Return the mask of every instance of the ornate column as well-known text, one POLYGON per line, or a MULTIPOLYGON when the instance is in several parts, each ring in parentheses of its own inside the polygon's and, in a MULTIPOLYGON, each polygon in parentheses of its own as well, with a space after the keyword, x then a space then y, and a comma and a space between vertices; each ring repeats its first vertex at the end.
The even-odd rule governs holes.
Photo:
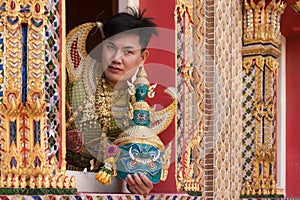
POLYGON ((177 89, 179 94, 177 130, 176 140, 177 144, 177 168, 179 172, 177 176, 177 185, 179 189, 192 192, 199 191, 205 199, 239 199, 241 184, 241 169, 242 125, 241 121, 242 111, 241 105, 242 87, 241 83, 242 71, 242 57, 240 53, 242 46, 242 3, 238 1, 192 0, 177 1, 176 13, 177 59, 177 89))
POLYGON ((63 137, 60 129, 52 130, 52 123, 59 124, 59 119, 55 118, 61 110, 59 103, 55 100, 61 98, 61 93, 53 85, 52 81, 59 85, 59 81, 55 82, 53 79, 59 80, 60 76, 59 69, 58 51, 60 47, 59 41, 54 38, 52 34, 58 30, 59 24, 55 17, 54 10, 59 3, 50 3, 45 0, 0 0, 0 7, 1 55, 1 82, 6 84, 1 89, 1 95, 2 101, 0 105, 0 151, 1 155, 0 164, 1 168, 0 189, 0 194, 45 194, 49 193, 56 194, 72 193, 76 192, 74 178, 70 178, 65 175, 63 157, 61 153, 51 152, 50 148, 53 147, 51 136, 56 133, 55 140, 62 141, 63 137))
POLYGON ((244 148, 243 155, 243 185, 241 193, 241 197, 279 197, 283 196, 283 191, 277 188, 277 128, 278 74, 278 70, 279 64, 277 59, 281 52, 278 48, 280 41, 280 19, 286 6, 284 1, 271 1, 267 6, 265 1, 260 1, 256 4, 252 1, 244 0, 243 27, 243 48, 242 52, 243 56, 243 98, 243 144, 244 148))
POLYGON ((204 188, 204 142, 203 137, 204 109, 204 99, 203 92, 204 88, 203 77, 203 50, 203 16, 203 1, 183 0, 177 0, 176 5, 175 14, 176 28, 175 32, 177 37, 176 39, 177 73, 177 82, 178 98, 177 122, 176 145, 177 146, 176 153, 177 160, 176 165, 176 182, 178 191, 182 190, 195 195, 202 195, 204 188))

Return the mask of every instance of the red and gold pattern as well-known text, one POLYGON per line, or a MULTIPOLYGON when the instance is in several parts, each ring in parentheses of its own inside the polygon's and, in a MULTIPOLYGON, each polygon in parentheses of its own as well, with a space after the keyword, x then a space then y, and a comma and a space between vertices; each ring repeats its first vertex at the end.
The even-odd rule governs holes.
POLYGON ((46 36, 46 27, 48 22, 48 1, 44 0, 10 0, 6 1, 0 1, 1 13, 1 22, 4 26, 5 38, 5 44, 3 53, 5 69, 5 73, 4 80, 6 84, 3 93, 3 100, 0 106, 1 112, 1 128, 0 132, 1 136, 1 188, 10 188, 29 187, 33 189, 38 188, 66 188, 75 187, 74 183, 71 183, 73 179, 66 176, 64 170, 58 168, 58 162, 55 155, 47 156, 49 152, 49 146, 46 135, 47 124, 46 117, 45 82, 45 74, 46 50, 51 48, 45 44, 46 36))
POLYGON ((244 46, 242 50, 243 56, 243 60, 244 78, 245 82, 244 89, 244 120, 244 164, 245 168, 244 175, 244 183, 242 188, 241 195, 245 197, 265 197, 277 195, 282 196, 282 190, 278 189, 277 180, 277 171, 276 167, 277 159, 277 130, 276 125, 278 122, 276 117, 277 113, 277 103, 278 72, 279 64, 276 59, 281 53, 278 47, 281 41, 280 20, 286 6, 285 1, 271 1, 267 6, 265 1, 260 1, 256 4, 252 1, 244 0, 244 22, 243 26, 244 30, 243 41, 244 46))

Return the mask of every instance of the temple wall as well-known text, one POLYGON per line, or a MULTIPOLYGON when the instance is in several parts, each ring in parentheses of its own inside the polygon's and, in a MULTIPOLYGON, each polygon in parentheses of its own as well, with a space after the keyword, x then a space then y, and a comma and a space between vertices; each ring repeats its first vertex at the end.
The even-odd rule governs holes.
MULTIPOLYGON (((168 49, 155 48, 155 42, 150 44, 152 53, 145 66, 149 65, 149 80, 153 82, 162 81, 162 86, 176 86, 178 93, 178 104, 177 117, 166 131, 160 136, 166 144, 172 144, 173 150, 171 164, 167 181, 158 184, 154 186, 153 194, 145 197, 150 199, 189 198, 186 192, 201 192, 202 196, 193 199, 240 199, 243 178, 249 181, 254 170, 251 161, 255 162, 254 147, 246 152, 247 142, 253 144, 255 133, 249 138, 244 138, 243 132, 244 112, 242 105, 244 101, 245 84, 243 78, 261 84, 259 77, 254 81, 255 74, 243 74, 242 41, 242 12, 243 6, 241 1, 191 0, 172 1, 150 0, 139 0, 140 8, 147 8, 147 15, 154 18, 159 26, 166 29, 166 42, 171 44, 168 49), (162 72, 170 73, 168 79, 162 72), (250 161, 245 161, 247 156, 251 157, 250 161), (161 66, 168 70, 162 71, 161 66), (242 158, 242 151, 246 156, 242 158), (244 174, 251 172, 249 176, 244 174)), ((43 72, 45 97, 44 110, 46 127, 41 130, 49 149, 47 156, 54 155, 57 159, 57 171, 65 172, 65 132, 64 128, 65 120, 64 94, 65 62, 64 40, 65 30, 62 26, 65 22, 64 1, 49 2, 49 12, 46 16, 46 22, 43 34, 45 48, 43 52, 45 68, 43 72)), ((298 188, 299 166, 300 154, 298 149, 299 129, 297 116, 299 97, 297 87, 300 83, 297 75, 299 70, 297 56, 300 50, 300 41, 297 37, 287 40, 287 180, 286 190, 287 197, 296 197, 300 195, 298 188)), ((14 49, 3 42, 5 38, 5 25, 2 20, 0 28, 0 55, 9 57, 4 49, 14 49)), ((271 88, 274 95, 276 109, 277 82, 276 69, 274 73, 270 75, 267 87, 271 88)), ((4 89, 5 70, 4 66, 6 60, 0 60, 1 70, 0 86, 4 89)), ((1 89, 0 100, 6 102, 10 100, 1 89)), ((276 131, 273 132, 275 142, 270 145, 276 146, 276 131)), ((271 168, 277 170, 276 161, 272 160, 274 164, 271 168)), ((103 194, 99 196, 110 199, 110 195, 103 194)), ((127 199, 136 198, 128 194, 127 199)), ((0 117, 0 123, 7 119, 0 117)), ((117 195, 111 195, 116 198, 124 198, 117 195)), ((254 111, 248 113, 251 118, 254 111)), ((26 120, 22 119, 22 123, 26 125, 26 120)), ((0 133, 4 137, 5 131, 0 133)), ((96 194, 91 196, 98 198, 96 194)), ((263 91, 258 89, 258 93, 263 91)), ((128 1, 133 3, 137 1, 128 1)))

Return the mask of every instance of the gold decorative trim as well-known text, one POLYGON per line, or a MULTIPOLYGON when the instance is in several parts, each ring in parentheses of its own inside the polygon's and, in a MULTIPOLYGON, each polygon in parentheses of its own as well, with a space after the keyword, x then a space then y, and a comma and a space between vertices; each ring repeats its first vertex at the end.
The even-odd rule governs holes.
POLYGON ((300 13, 300 0, 299 0, 295 2, 292 6, 299 15, 300 13))
POLYGON ((65 44, 66 48, 66 56, 67 61, 63 61, 66 63, 66 67, 68 74, 69 82, 72 83, 79 79, 82 75, 83 68, 84 68, 87 63, 82 61, 82 60, 87 58, 88 54, 86 50, 86 42, 88 35, 92 28, 96 27, 96 23, 94 22, 90 22, 78 26, 71 30, 66 39, 67 43, 65 44), (72 48, 75 44, 76 48, 72 48))
MULTIPOLYGON (((194 63, 193 78, 195 97, 196 111, 195 111, 198 115, 195 124, 197 124, 201 127, 199 131, 197 136, 199 141, 199 144, 193 147, 193 154, 194 166, 193 164, 194 178, 196 183, 198 183, 201 188, 202 193, 204 189, 204 181, 205 177, 204 166, 204 157, 202 153, 204 150, 204 136, 205 110, 208 106, 205 107, 205 97, 204 92, 205 94, 204 68, 204 23, 205 18, 204 15, 204 1, 194 0, 193 6, 194 18, 193 16, 194 28, 193 32, 194 36, 193 38, 194 40, 194 52, 193 59, 194 63)), ((209 117, 206 123, 208 123, 209 117)))
MULTIPOLYGON (((17 188, 21 187, 40 188, 66 188, 75 187, 74 182, 74 178, 69 179, 65 174, 65 165, 59 166, 55 155, 47 156, 49 150, 46 135, 46 121, 45 78, 45 50, 50 47, 45 44, 45 39, 46 35, 45 28, 48 22, 48 10, 47 12, 48 1, 44 0, 11 0, 7 1, 1 0, 0 5, 4 6, 1 10, 1 21, 5 34, 5 43, 3 57, 4 57, 5 73, 4 79, 6 84, 4 91, 2 104, 0 105, 2 121, 1 137, 1 174, 0 184, 7 188, 17 188)), ((61 137, 62 154, 65 154, 64 149, 64 133, 61 137)), ((62 155, 62 159, 65 159, 65 155, 62 155)), ((53 63, 57 66, 60 63, 53 63)))
POLYGON ((180 86, 176 89, 182 91, 179 104, 182 110, 178 111, 178 120, 180 123, 176 135, 176 140, 180 140, 176 151, 176 158, 181 161, 176 163, 176 181, 177 189, 180 190, 198 192, 203 192, 204 176, 203 152, 203 139, 203 130, 199 130, 204 128, 203 124, 204 94, 202 93, 204 89, 203 78, 203 72, 204 36, 203 30, 200 28, 204 26, 203 14, 204 10, 204 2, 189 0, 176 0, 175 18, 176 24, 176 44, 177 58, 176 60, 178 68, 180 71, 178 75, 181 77, 180 84, 177 82, 180 86), (190 144, 195 143, 194 138, 198 141, 197 145, 190 146, 190 144), (184 115, 184 119, 180 118, 184 115), (197 48, 196 52, 194 48, 197 48), (195 32, 197 36, 194 35, 195 32))
POLYGON ((280 31, 280 20, 286 6, 286 2, 281 0, 277 1, 272 1, 266 6, 265 1, 259 1, 256 5, 253 0, 244 0, 244 30, 243 41, 244 45, 255 44, 271 44, 277 47, 280 43, 281 34, 280 31))
POLYGON ((252 56, 258 55, 263 54, 261 55, 269 54, 275 56, 273 57, 277 57, 281 55, 281 51, 277 48, 272 45, 256 44, 252 44, 254 45, 244 46, 241 51, 243 55, 252 56))
MULTIPOLYGON (((254 142, 253 149, 246 149, 248 154, 254 151, 254 157, 250 163, 249 159, 246 164, 252 166, 252 173, 249 178, 245 178, 241 193, 241 195, 246 196, 256 195, 260 196, 277 195, 282 195, 282 190, 277 188, 277 172, 275 167, 277 160, 277 146, 276 142, 277 138, 276 119, 277 109, 276 102, 278 97, 276 92, 278 83, 278 72, 279 64, 276 59, 281 53, 278 47, 280 43, 280 18, 286 6, 285 1, 272 1, 266 6, 264 0, 260 1, 256 4, 252 1, 244 0, 244 34, 243 38, 244 46, 242 51, 243 55, 243 67, 245 72, 245 76, 254 76, 249 73, 253 66, 255 75, 252 81, 246 81, 247 85, 245 91, 250 90, 254 88, 254 94, 248 93, 244 98, 255 98, 253 105, 246 104, 244 113, 247 113, 247 110, 252 110, 253 121, 249 117, 247 122, 244 121, 246 129, 250 127, 249 123, 254 123, 254 142)), ((252 145, 249 134, 246 139, 247 148, 252 145)), ((245 167, 249 170, 249 166, 245 167)))
POLYGON ((171 123, 173 120, 176 113, 176 106, 178 101, 174 98, 173 102, 164 109, 156 111, 151 111, 152 118, 154 126, 151 127, 152 131, 156 134, 158 134, 165 130, 171 123), (155 122, 160 122, 158 123, 155 122))
MULTIPOLYGON (((66 105, 64 102, 66 99, 66 82, 65 84, 66 76, 66 69, 65 67, 67 63, 65 59, 66 57, 66 0, 61 0, 61 16, 60 14, 61 20, 61 27, 60 25, 61 33, 61 71, 60 69, 61 77, 61 83, 60 81, 61 87, 61 116, 60 120, 61 128, 61 134, 60 136, 61 144, 66 144, 66 114, 65 116, 66 110, 66 105)), ((66 161, 66 145, 61 145, 61 159, 59 165, 59 169, 64 173, 65 173, 67 164, 66 161)), ((74 182, 72 186, 72 179, 75 177, 71 177, 70 180, 71 187, 75 187, 75 183, 74 182)))
POLYGON ((182 155, 182 159, 184 159, 182 163, 182 167, 179 171, 177 177, 177 181, 180 183, 177 183, 177 189, 180 191, 200 191, 202 190, 202 186, 200 182, 195 181, 195 178, 193 178, 193 175, 195 171, 196 163, 193 159, 195 159, 194 156, 191 160, 192 151, 193 152, 195 147, 199 147, 200 143, 202 139, 201 138, 203 127, 200 128, 195 130, 191 135, 189 142, 182 155))

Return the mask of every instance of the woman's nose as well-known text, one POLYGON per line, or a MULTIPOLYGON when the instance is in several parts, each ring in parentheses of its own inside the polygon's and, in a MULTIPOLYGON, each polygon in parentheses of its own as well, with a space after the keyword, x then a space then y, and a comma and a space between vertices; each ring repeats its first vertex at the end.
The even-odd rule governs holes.
POLYGON ((115 63, 121 63, 121 59, 123 54, 120 50, 117 50, 114 55, 112 61, 115 63))

